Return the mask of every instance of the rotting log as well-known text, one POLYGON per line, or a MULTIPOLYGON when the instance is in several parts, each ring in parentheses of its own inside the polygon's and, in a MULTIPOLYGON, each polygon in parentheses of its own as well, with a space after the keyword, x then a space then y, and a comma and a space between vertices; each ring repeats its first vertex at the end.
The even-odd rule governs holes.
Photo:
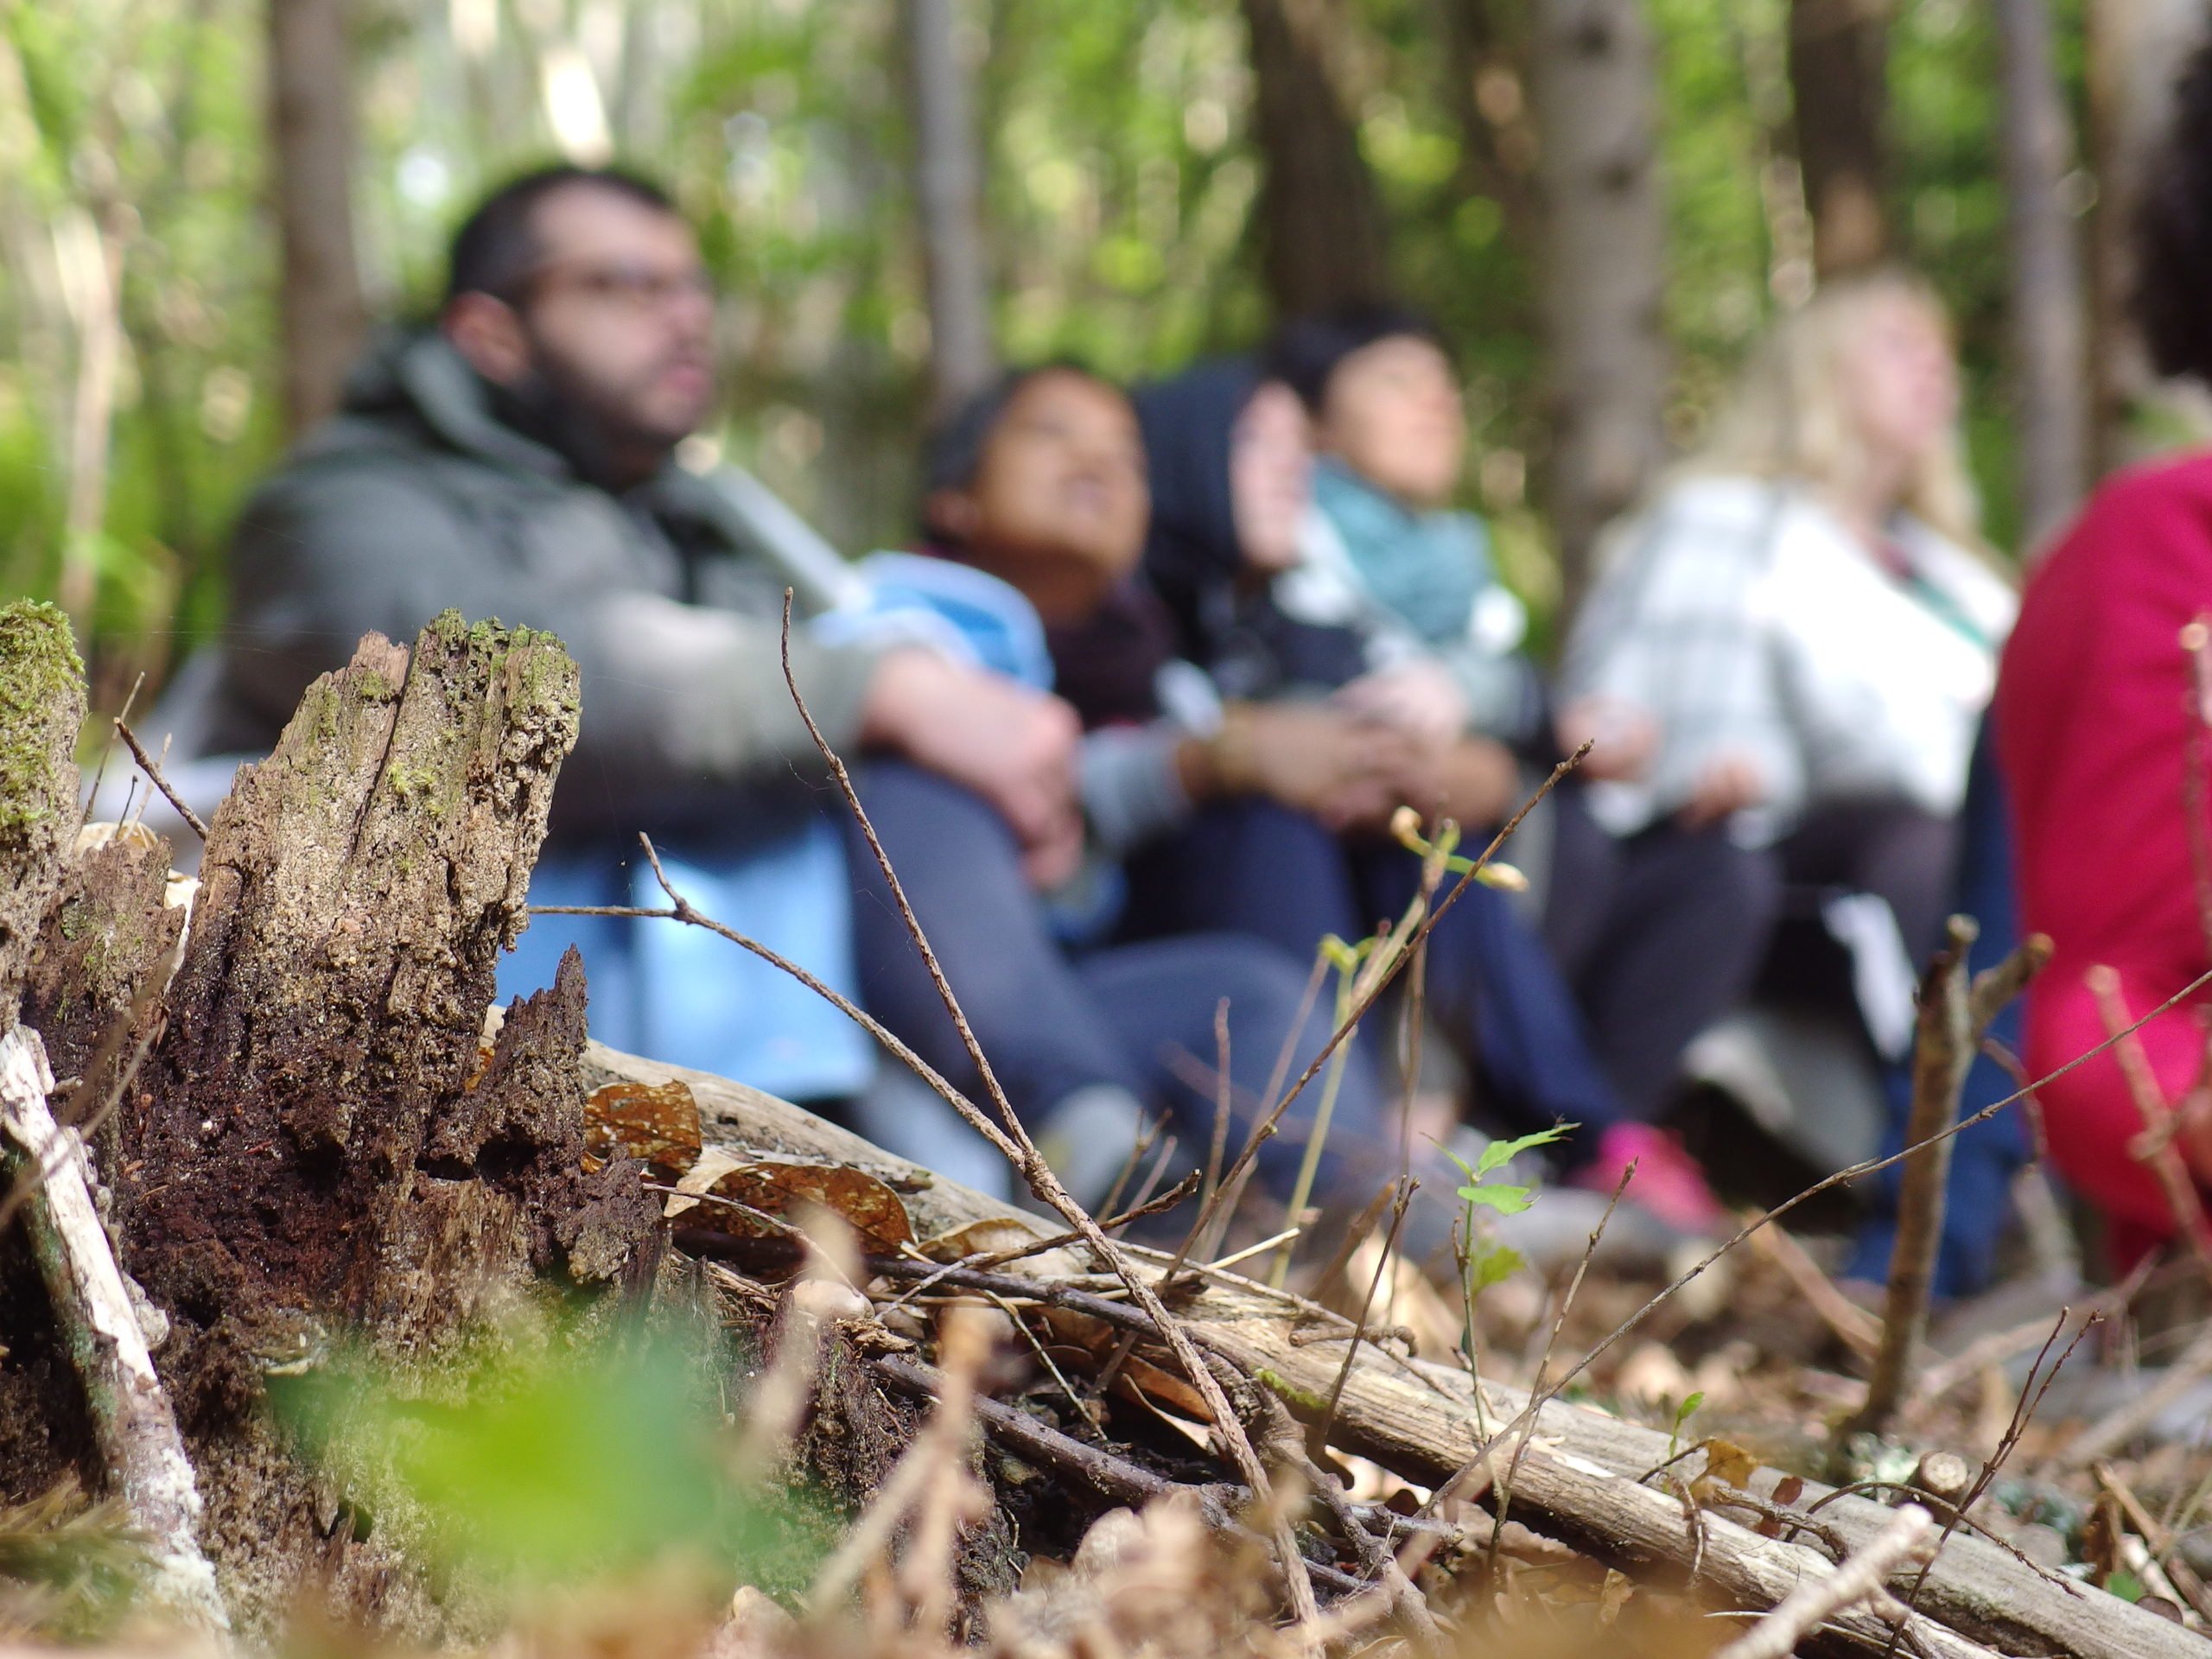
POLYGON ((168 1023, 119 1120, 114 1187, 126 1262, 175 1327, 160 1357, 204 1480, 210 1544, 234 1612, 250 1631, 279 1617, 310 1576, 321 1581, 329 1616, 426 1640, 460 1635, 410 1539, 411 1512, 395 1493, 356 1491, 299 1466, 265 1408, 269 1378, 314 1370, 342 1344, 360 1349, 404 1390, 450 1388, 438 1362, 532 1306, 554 1311, 544 1281, 586 1292, 642 1285, 651 1275, 657 1217, 630 1162, 585 1172, 582 1144, 584 982, 573 957, 551 987, 516 1008, 488 1058, 479 1052, 482 1009, 493 992, 498 955, 517 937, 557 772, 577 734, 577 671, 550 636, 467 623, 448 612, 405 648, 369 635, 346 668, 312 684, 269 760, 244 770, 211 823, 186 957, 167 993, 168 1023))
MULTIPOLYGON (((5 1003, 43 1020, 82 1077, 69 1099, 117 1107, 98 1147, 121 1266, 150 1299, 153 1361, 200 1484, 200 1539, 241 1636, 265 1640, 312 1587, 327 1617, 415 1643, 467 1639, 491 1612, 434 1575, 420 1516, 384 1470, 310 1468, 270 1406, 279 1382, 358 1355, 404 1395, 456 1404, 469 1383, 448 1361, 490 1342, 588 1340, 653 1284, 662 1230, 634 1162, 587 1166, 583 1144, 584 983, 572 956, 551 988, 512 1010, 496 1045, 480 1046, 499 957, 524 925, 524 897, 558 770, 577 733, 577 672, 556 640, 447 614, 406 648, 369 636, 346 668, 315 683, 269 760, 245 771, 212 823, 183 960, 169 976, 181 916, 165 902, 160 854, 113 845, 73 853, 73 810, 59 826, 15 813, 0 908, 0 967, 16 962, 5 1003)), ((0 1497, 86 1465, 101 1413, 58 1397, 56 1367, 13 1376, 14 1353, 0 1357, 0 1403, 33 1401, 59 1427, 0 1463, 0 1497)), ((9 1287, 25 1279, 18 1234, 0 1242, 9 1287)))
MULTIPOLYGON (((20 1215, 56 1343, 43 1345, 66 1355, 89 1427, 90 1448, 105 1484, 146 1541, 149 1599, 171 1617, 203 1631, 226 1629, 228 1618, 195 1531, 202 1508, 193 1469, 148 1349, 145 1332, 96 1206, 85 1149, 74 1128, 56 1122, 47 1102, 55 1084, 40 1034, 18 1019, 50 910, 65 888, 65 853, 77 836, 79 776, 73 751, 86 711, 82 671, 67 619, 51 607, 19 602, 0 609, 0 1205, 20 1215)), ((133 938, 174 943, 158 904, 130 930, 133 938)), ((64 951, 87 970, 105 965, 106 935, 92 928, 86 951, 64 951)), ((113 989, 106 976, 91 971, 85 1004, 113 989)))
MULTIPOLYGON (((1708 1508, 1693 1528, 1675 1492, 1637 1481, 1669 1456, 1669 1436, 1580 1405, 1553 1401, 1540 1412, 1514 1478, 1513 1516, 1617 1567, 1687 1568, 1694 1556, 1707 1581, 1745 1609, 1770 1607, 1806 1576, 1827 1571, 1827 1558, 1807 1544, 1767 1539, 1708 1508)), ((1948 1538, 1918 1594, 1915 1633, 1945 1655, 2079 1656, 2079 1659, 2208 1659, 2212 1642, 2106 1592, 2058 1585, 1986 1541, 1960 1532, 1948 1538)), ((910 1164, 794 1106, 720 1077, 640 1058, 590 1043, 584 1068, 593 1082, 687 1083, 699 1107, 705 1139, 732 1148, 853 1165, 899 1189, 923 1239, 989 1220, 1050 1236, 1053 1224, 910 1164)), ((1367 1342, 1355 1357, 1333 1420, 1330 1441, 1421 1485, 1434 1486, 1458 1471, 1528 1404, 1524 1391, 1486 1382, 1478 1414, 1472 1381, 1463 1370, 1414 1359, 1367 1342)), ((1295 1410, 1328 1397, 1353 1330, 1347 1320, 1223 1273, 1177 1307, 1198 1341, 1275 1389, 1295 1410)), ((1840 1542, 1855 1551, 1894 1521, 1894 1510, 1854 1495, 1828 1501, 1814 1518, 1840 1542)), ((1891 1627, 1864 1611, 1829 1623, 1821 1639, 1854 1652, 1887 1646, 1891 1627)), ((1783 1471, 1759 1469, 1747 1490, 1770 1503, 1783 1471)), ((1791 1508, 1801 1512, 1829 1496, 1832 1489, 1808 1481, 1791 1508)), ((1025 1260, 997 1270, 1015 1276, 1041 1276, 1038 1263, 1025 1260)), ((1914 1574, 1899 1573, 1891 1588, 1903 1595, 1914 1574)), ((1165 1270, 1166 1258, 1131 1249, 1165 1270)))

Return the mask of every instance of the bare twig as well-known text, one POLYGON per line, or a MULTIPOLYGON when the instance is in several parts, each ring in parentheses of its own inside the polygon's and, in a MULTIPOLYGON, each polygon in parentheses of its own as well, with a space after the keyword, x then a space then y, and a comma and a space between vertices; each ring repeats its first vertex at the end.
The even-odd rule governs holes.
POLYGON ((1912 1099, 1906 1138, 1918 1147, 1904 1166, 1884 1313, 1882 1341, 1872 1364, 1866 1399, 1845 1425, 1847 1432, 1887 1433, 1904 1397, 1910 1370, 1926 1327, 1929 1297, 1940 1245, 1953 1141, 1937 1136, 1956 1121, 1960 1095, 1975 1054, 1966 957, 1979 931, 1971 918, 1954 915, 1948 922, 1948 947, 1937 955, 1922 986, 1912 1073, 1912 1099))
MULTIPOLYGON (((1556 1392, 1546 1388, 1545 1376, 1559 1338, 1610 1221, 1637 1171, 1633 1160, 1621 1175, 1605 1208, 1592 1230, 1569 1286, 1561 1299, 1533 1378, 1530 1402, 1532 1411, 1541 1411, 1542 1402, 1556 1392)), ((1513 1488, 1529 1438, 1525 1433, 1517 1440, 1499 1487, 1496 1510, 1497 1525, 1492 1535, 1490 1560, 1493 1573, 1510 1504, 1513 1488)))
POLYGON ((785 590, 781 654, 786 685, 803 721, 871 849, 907 930, 995 1108, 1004 1120, 1003 1131, 957 1091, 949 1103, 978 1129, 985 1129, 1039 1198, 1060 1213, 1124 1284, 1141 1308, 1158 1323, 1172 1352, 1205 1404, 1226 1448, 1262 1510, 1275 1519, 1275 1549, 1288 1587, 1294 1620, 1304 1630, 1312 1630, 1319 1613, 1310 1575, 1298 1550, 1288 1518, 1274 1504, 1272 1483, 1230 1403, 1190 1338, 1119 1246, 1068 1192, 1034 1143, 1012 1107, 931 946, 840 757, 823 738, 798 689, 791 665, 790 642, 792 594, 785 590))
MULTIPOLYGON (((1202 1207, 1210 1203, 1219 1183, 1231 1114, 1232 1090, 1230 1065, 1231 1044, 1229 1020, 1230 1001, 1224 997, 1217 1002, 1214 1023, 1217 1052, 1217 1094, 1207 1159, 1204 1172, 1202 1207)), ((1288 1040, 1294 1042, 1298 1027, 1294 1027, 1288 1040)))
POLYGON ((1924 1566, 1917 1574, 1904 1602, 1909 1610, 1915 1611, 1933 1567, 1954 1532, 1971 1511, 2011 1456, 2058 1374, 2087 1334, 2101 1322, 2101 1316, 2094 1314, 2082 1323, 2065 1348, 2037 1382, 2037 1372, 2071 1318, 2072 1309, 2062 1309, 2048 1338, 2031 1367, 2005 1433, 1992 1456, 1986 1459, 1972 1486, 1958 1500, 1924 1566))
POLYGON ((2083 1430, 2057 1455, 2056 1466, 2074 1471, 2093 1465, 2144 1431, 2164 1412, 2212 1374, 2212 1330, 2202 1334, 2146 1388, 2083 1430))
POLYGON ((1805 1582, 1745 1633, 1720 1650, 1715 1659, 1789 1659, 1804 1637, 1835 1612, 1880 1591, 1891 1570, 1923 1548, 1934 1522, 1927 1510, 1915 1504, 1898 1510, 1896 1520, 1830 1573, 1805 1582))
POLYGON ((2115 1057, 2145 1127, 2144 1134, 2129 1143, 2130 1156, 2149 1167, 2163 1190, 2178 1230, 2207 1279, 2212 1281, 2212 1226, 2192 1176, 2172 1142, 2179 1122, 2164 1096, 2134 1029, 2126 1029, 2126 1010, 2120 975, 2109 966, 2100 964, 2088 969, 2084 981, 2095 1000, 2104 1025, 2115 1046, 2115 1057))
POLYGON ((1779 1268, 1836 1337, 1863 1359, 1872 1359, 1879 1350, 1882 1326, 1875 1317, 1841 1293, 1791 1233, 1777 1224, 1752 1234, 1753 1248, 1779 1268))
POLYGON ((1346 1383, 1366 1334, 1375 1297, 1389 1268, 1407 1210, 1417 1184, 1401 1176, 1393 1201, 1391 1219, 1370 1284, 1362 1301, 1351 1342, 1321 1415, 1309 1427, 1307 1440, 1308 1453, 1318 1458, 1321 1447, 1325 1446, 1346 1383))
POLYGON ((207 826, 168 782, 158 764, 147 752, 123 717, 118 715, 114 723, 115 728, 130 751, 137 763, 149 782, 161 792, 186 823, 204 843, 209 835, 207 826))

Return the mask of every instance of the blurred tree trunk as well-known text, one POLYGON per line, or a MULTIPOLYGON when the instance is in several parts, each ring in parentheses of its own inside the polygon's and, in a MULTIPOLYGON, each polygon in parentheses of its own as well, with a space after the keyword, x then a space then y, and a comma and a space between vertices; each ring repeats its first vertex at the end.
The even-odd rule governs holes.
POLYGON ((2133 404, 2152 389, 2155 377, 2128 309, 2133 281, 2133 228, 2140 196, 2142 172, 2168 121, 2173 86, 2185 58, 2204 33, 2203 13, 2196 0, 2090 0, 2087 7, 2090 147, 2097 195, 2091 218, 2091 360, 2094 377, 2090 442, 2093 477, 2132 460, 2128 420, 2133 404))
POLYGON ((942 416, 990 383, 999 369, 990 315, 990 275, 982 221, 981 164, 969 72, 959 43, 957 0, 901 0, 900 15, 906 42, 914 125, 915 170, 931 327, 930 399, 933 412, 942 416))
POLYGON ((1813 218, 1815 266, 1821 277, 1880 264, 1891 252, 1886 213, 1887 0, 1792 0, 1789 31, 1789 60, 1797 146, 1808 207, 1813 218))
POLYGON ((2003 83, 2003 143, 2011 251, 2011 308, 2019 413, 2023 549, 2031 553, 2072 514, 2080 499, 2087 461, 2089 398, 2084 352, 2085 308, 2080 254, 2064 182, 2072 163, 2073 138, 2054 63, 2049 0, 1995 0, 2003 83))
POLYGON ((296 435, 335 408, 345 376, 363 343, 367 317, 355 252, 352 185, 356 133, 346 0, 269 0, 268 89, 275 207, 281 242, 280 315, 283 397, 288 430, 296 435))
POLYGON ((1633 502, 1663 452, 1662 421, 1669 369, 1662 330, 1666 231, 1656 149, 1654 46, 1639 0, 1536 0, 1531 67, 1542 217, 1539 270, 1553 434, 1548 477, 1550 511, 1560 548, 1562 585, 1570 607, 1586 583, 1591 546, 1604 524, 1633 502))
POLYGON ((1525 247, 1535 241, 1536 207, 1531 178, 1536 147, 1527 105, 1522 70, 1527 45, 1510 26, 1518 16, 1518 7, 1509 12, 1494 0, 1446 0, 1442 8, 1442 33, 1446 56, 1446 100, 1460 130, 1459 193, 1485 196, 1497 202, 1508 234, 1525 247))
POLYGON ((1287 317, 1389 296, 1388 228, 1378 190, 1360 150, 1344 37, 1351 24, 1336 0, 1243 0, 1255 85, 1255 127, 1265 168, 1259 205, 1265 279, 1277 311, 1287 317))

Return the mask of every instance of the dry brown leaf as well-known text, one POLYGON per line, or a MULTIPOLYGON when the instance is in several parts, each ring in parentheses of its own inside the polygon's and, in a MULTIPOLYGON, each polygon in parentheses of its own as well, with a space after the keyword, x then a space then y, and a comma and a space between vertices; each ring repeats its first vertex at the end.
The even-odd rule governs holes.
POLYGON ((1700 1501, 1717 1484, 1745 1491, 1761 1465, 1756 1455, 1732 1442, 1715 1438, 1702 1442, 1707 1459, 1703 1473, 1692 1486, 1700 1501))
POLYGON ((702 1227, 741 1237, 785 1236, 790 1230, 776 1224, 805 1205, 816 1205, 837 1215, 851 1228, 864 1253, 895 1255, 914 1243, 911 1219, 897 1194, 880 1179, 849 1166, 739 1159, 715 1147, 702 1152, 666 1203, 664 1213, 671 1218, 682 1215, 687 1225, 702 1227))
POLYGON ((607 1084, 591 1093, 585 1108, 587 1154, 603 1160, 623 1157, 638 1158, 657 1169, 679 1175, 692 1169, 701 1155, 702 1141, 699 1109, 690 1086, 679 1078, 658 1086, 626 1082, 607 1084))
POLYGON ((1116 1379, 1115 1391, 1145 1403, 1164 1406, 1186 1417, 1203 1423, 1213 1421, 1202 1396, 1188 1382, 1133 1354, 1127 1357, 1116 1379))
POLYGON ((1020 1249, 1039 1242, 1043 1236, 1024 1224, 1009 1217, 984 1217, 935 1235, 918 1246, 925 1255, 940 1263, 952 1263, 971 1255, 990 1255, 1020 1249))

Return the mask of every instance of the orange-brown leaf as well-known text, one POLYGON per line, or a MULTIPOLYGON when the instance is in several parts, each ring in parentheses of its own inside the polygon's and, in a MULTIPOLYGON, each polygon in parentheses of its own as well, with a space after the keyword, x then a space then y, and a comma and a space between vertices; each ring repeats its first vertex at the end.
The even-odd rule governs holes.
POLYGON ((680 1174, 690 1169, 701 1155, 702 1140, 699 1109, 689 1085, 679 1079, 659 1085, 620 1082, 606 1084, 592 1093, 586 1104, 586 1148, 588 1154, 604 1160, 635 1157, 660 1170, 680 1174))
POLYGON ((1760 1465, 1756 1455, 1726 1440, 1709 1439, 1703 1443, 1707 1457, 1704 1478, 1740 1490, 1747 1488, 1760 1465))
POLYGON ((776 1223, 810 1204, 837 1214, 853 1230, 863 1252, 894 1255, 913 1243, 911 1219, 897 1194, 878 1178, 849 1166, 755 1160, 715 1173, 709 1162, 679 1185, 686 1193, 700 1193, 705 1203, 672 1196, 666 1205, 669 1215, 683 1214, 684 1225, 707 1228, 742 1237, 788 1236, 776 1223))

